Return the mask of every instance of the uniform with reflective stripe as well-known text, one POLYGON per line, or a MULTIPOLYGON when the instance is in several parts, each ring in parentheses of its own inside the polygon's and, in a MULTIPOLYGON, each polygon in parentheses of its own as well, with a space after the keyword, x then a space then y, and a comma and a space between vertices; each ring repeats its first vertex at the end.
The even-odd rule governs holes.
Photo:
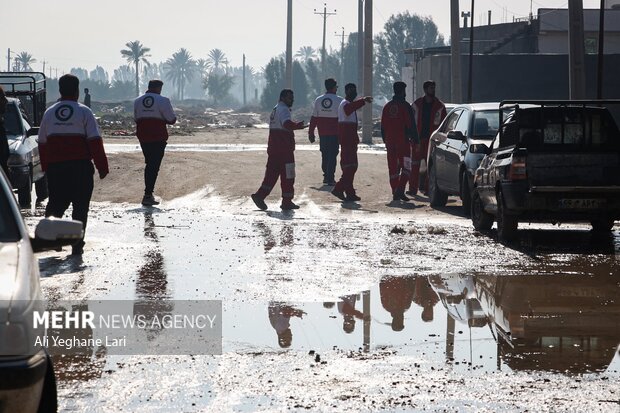
POLYGON ((168 137, 167 125, 176 123, 176 116, 169 99, 157 93, 151 92, 147 92, 134 100, 134 116, 137 126, 137 137, 141 143, 167 141, 168 137))
POLYGON ((355 190, 353 185, 354 177, 358 167, 357 148, 359 141, 359 137, 357 132, 358 120, 356 111, 365 105, 365 100, 361 99, 351 102, 345 99, 341 103, 338 112, 338 138, 341 149, 341 159, 340 163, 342 171, 342 176, 334 188, 334 192, 346 192, 347 195, 352 196, 356 195, 355 190))

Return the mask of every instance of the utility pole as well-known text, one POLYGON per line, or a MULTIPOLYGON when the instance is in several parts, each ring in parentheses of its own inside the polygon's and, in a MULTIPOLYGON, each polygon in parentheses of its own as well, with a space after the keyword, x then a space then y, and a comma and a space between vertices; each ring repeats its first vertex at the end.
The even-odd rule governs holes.
POLYGON ((461 39, 459 27, 460 20, 459 17, 459 0, 451 0, 451 79, 451 102, 458 104, 462 103, 462 92, 461 69, 461 39))
POLYGON ((344 82, 344 49, 345 43, 344 45, 345 34, 345 30, 343 26, 342 29, 342 33, 341 35, 337 33, 336 32, 336 36, 341 36, 341 50, 340 77, 340 82, 344 82))
POLYGON ((285 83, 286 83, 285 87, 292 90, 292 0, 288 0, 287 19, 287 31, 286 52, 286 56, 285 83))
POLYGON ((492 10, 488 10, 488 24, 489 26, 492 25, 492 10))
POLYGON ((603 80, 604 68, 603 70, 604 62, 604 40, 605 26, 604 22, 605 18, 605 0, 601 0, 600 3, 599 29, 598 50, 598 65, 597 88, 597 99, 603 99, 603 80))
MULTIPOLYGON (((364 79, 363 96, 373 96, 373 9, 373 0, 365 0, 364 43, 364 79)), ((362 142, 366 144, 372 144, 372 130, 373 126, 372 119, 372 102, 363 106, 363 115, 362 142)))
POLYGON ((246 57, 244 53, 243 55, 243 72, 242 70, 243 76, 243 105, 245 106, 247 102, 246 97, 246 57))
POLYGON ((10 63, 11 57, 10 59, 11 52, 10 48, 8 48, 7 57, 7 72, 10 72, 10 63))
POLYGON ((586 94, 585 86, 586 82, 585 77, 585 56, 584 33, 583 4, 583 0, 569 0, 568 4, 569 20, 569 91, 570 99, 584 99, 586 94))
POLYGON ((462 12, 461 14, 461 18, 462 16, 464 20, 464 28, 468 28, 468 19, 471 15, 470 12, 462 12))
POLYGON ((327 17, 336 14, 336 10, 333 12, 328 13, 327 10, 326 3, 324 3, 324 9, 322 13, 318 12, 314 8, 314 14, 323 16, 323 36, 321 56, 321 63, 322 77, 325 78, 326 74, 325 64, 326 54, 326 25, 327 17))
POLYGON ((364 16, 363 18, 364 10, 364 0, 358 0, 358 22, 357 45, 358 49, 357 76, 357 84, 361 87, 363 83, 364 48, 363 40, 364 36, 364 16))
MULTIPOLYGON (((470 39, 469 62, 469 68, 468 91, 468 103, 472 103, 473 95, 472 97, 473 91, 473 60, 474 38, 474 23, 472 19, 472 23, 470 27, 470 39)), ((472 0, 471 5, 471 14, 473 15, 474 12, 475 0, 472 0)))
POLYGON ((45 73, 45 67, 47 62, 44 60, 42 62, 42 72, 45 73))

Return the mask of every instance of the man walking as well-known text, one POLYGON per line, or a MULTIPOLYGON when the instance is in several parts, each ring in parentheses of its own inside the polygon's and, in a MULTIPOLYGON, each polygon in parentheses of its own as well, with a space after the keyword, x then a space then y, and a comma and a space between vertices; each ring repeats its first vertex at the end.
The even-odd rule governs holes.
POLYGON ((390 185, 392 190, 393 200, 409 201, 409 199, 405 194, 405 189, 410 177, 411 163, 411 149, 410 144, 419 142, 416 125, 411 106, 406 101, 406 84, 403 82, 395 82, 393 86, 394 95, 392 100, 385 105, 382 112, 381 125, 382 138, 386 146, 390 185))
POLYGON ((258 191, 250 196, 259 209, 266 210, 267 206, 264 200, 269 195, 279 178, 281 183, 282 197, 281 210, 288 210, 298 209, 300 207, 293 203, 295 174, 295 161, 294 157, 295 143, 294 131, 305 127, 303 121, 295 122, 291 120, 291 110, 294 100, 294 92, 289 89, 283 89, 280 94, 279 101, 272 111, 270 118, 268 145, 267 151, 268 157, 264 179, 258 191))
POLYGON ((357 94, 356 84, 350 83, 345 86, 345 98, 341 103, 338 110, 338 139, 341 150, 341 159, 340 163, 342 171, 342 176, 333 189, 332 194, 343 201, 358 201, 362 199, 357 196, 353 184, 355 174, 358 168, 357 148, 359 143, 359 137, 357 132, 358 122, 356 111, 361 108, 367 103, 371 103, 373 99, 369 96, 356 100, 357 94))
MULTIPOLYGON (((432 80, 429 80, 423 83, 423 88, 425 95, 417 99, 413 104, 413 109, 417 126, 419 138, 419 143, 412 143, 412 169, 410 178, 408 195, 415 196, 420 188, 419 177, 419 172, 421 160, 427 157, 430 136, 439 126, 446 116, 446 109, 444 103, 435 96, 436 83, 432 80)), ((428 189, 428 174, 424 186, 426 192, 428 189)))
MULTIPOLYGON (((72 218, 82 222, 84 230, 86 229, 89 204, 93 189, 93 159, 101 180, 108 174, 108 163, 98 125, 91 110, 84 105, 78 103, 79 93, 79 80, 75 75, 67 74, 59 78, 59 90, 61 97, 56 103, 46 110, 40 125, 38 141, 42 169, 46 172, 48 180, 49 198, 45 213, 46 217, 52 216, 61 218, 71 203, 73 207, 72 218)), ((83 238, 72 246, 72 254, 81 256, 85 244, 83 238)))
POLYGON ((144 196, 142 200, 142 205, 151 206, 159 204, 153 194, 156 181, 167 143, 168 136, 167 125, 175 124, 177 119, 169 99, 161 95, 163 84, 162 80, 151 80, 148 85, 148 89, 145 94, 135 99, 134 104, 134 118, 137 125, 137 135, 145 160, 145 169, 144 173, 145 187, 144 196))
POLYGON ((323 183, 329 185, 335 185, 335 175, 337 156, 339 151, 338 136, 338 109, 342 100, 341 96, 336 95, 337 87, 336 79, 330 78, 325 80, 326 93, 316 98, 314 105, 313 114, 310 121, 308 135, 311 143, 315 143, 315 137, 314 130, 318 127, 320 142, 320 148, 322 159, 323 183))

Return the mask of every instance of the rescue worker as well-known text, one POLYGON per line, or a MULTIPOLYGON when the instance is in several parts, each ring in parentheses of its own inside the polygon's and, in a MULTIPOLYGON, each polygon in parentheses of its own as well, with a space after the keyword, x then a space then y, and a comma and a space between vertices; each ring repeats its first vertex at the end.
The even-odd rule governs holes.
MULTIPOLYGON (((93 189, 93 178, 94 170, 91 158, 98 170, 100 179, 105 178, 109 171, 107 159, 98 125, 91 110, 78 102, 79 94, 79 80, 75 75, 67 74, 59 78, 59 91, 61 96, 58 102, 47 109, 41 122, 38 137, 38 142, 42 169, 46 172, 49 190, 49 199, 45 213, 46 217, 52 216, 61 218, 71 203, 73 207, 72 218, 82 222, 84 230, 86 229, 89 204, 93 189)), ((72 254, 81 256, 85 244, 83 238, 72 246, 72 254)))
POLYGON ((357 132, 358 124, 358 120, 356 111, 362 107, 367 103, 371 103, 373 98, 369 96, 356 100, 357 94, 356 84, 350 83, 345 86, 345 98, 341 103, 338 110, 338 138, 341 154, 341 158, 340 163, 342 171, 342 176, 335 186, 331 193, 338 198, 344 201, 358 201, 362 199, 357 195, 353 184, 355 174, 358 168, 357 148, 359 143, 359 137, 357 132))
POLYGON ((411 200, 405 194, 405 189, 410 177, 411 165, 411 143, 419 142, 415 120, 413 114, 412 108, 406 101, 406 84, 403 82, 395 82, 393 85, 394 94, 393 99, 385 105, 382 112, 381 127, 382 139, 386 145, 389 176, 390 184, 394 201, 402 200, 407 201, 411 200))
POLYGON ((145 168, 144 172, 145 188, 142 206, 153 206, 159 204, 153 194, 156 181, 167 143, 168 136, 167 125, 175 124, 177 119, 169 99, 161 95, 163 84, 162 80, 150 80, 145 94, 135 99, 134 104, 134 117, 137 127, 137 135, 145 160, 145 168))
POLYGON ((343 99, 336 94, 337 88, 337 83, 335 79, 331 78, 325 80, 326 93, 316 98, 314 105, 313 113, 310 122, 308 136, 311 143, 315 143, 315 137, 314 130, 318 127, 322 160, 323 183, 331 186, 335 185, 335 176, 337 157, 339 152, 338 135, 338 108, 343 99))
POLYGON ((282 202, 280 208, 284 210, 291 210, 300 208, 292 200, 294 196, 295 166, 294 152, 295 146, 294 130, 305 128, 303 121, 297 122, 291 120, 291 108, 294 102, 294 92, 290 89, 283 89, 280 93, 278 104, 274 107, 270 116, 270 121, 267 153, 268 157, 264 179, 259 189, 250 197, 260 210, 266 210, 267 206, 264 200, 271 192, 278 179, 280 179, 282 194, 282 202))
POLYGON ((389 312, 392 317, 391 327, 393 331, 402 331, 404 328, 404 313, 410 308, 414 294, 414 279, 410 277, 397 277, 387 276, 381 280, 379 286, 381 303, 384 309, 389 312))
POLYGON ((8 144, 8 140, 5 129, 4 124, 4 116, 8 102, 4 90, 0 85, 0 166, 8 178, 9 173, 8 166, 8 159, 10 155, 10 150, 8 144))
MULTIPOLYGON (((412 143, 412 169, 410 178, 408 195, 415 196, 420 188, 419 175, 421 160, 427 158, 430 136, 439 126, 446 116, 446 109, 444 103, 435 96, 436 84, 433 80, 424 81, 423 88, 425 95, 417 99, 412 105, 415 116, 419 138, 419 143, 412 143)), ((428 191, 428 173, 425 180, 424 188, 425 192, 428 191)))

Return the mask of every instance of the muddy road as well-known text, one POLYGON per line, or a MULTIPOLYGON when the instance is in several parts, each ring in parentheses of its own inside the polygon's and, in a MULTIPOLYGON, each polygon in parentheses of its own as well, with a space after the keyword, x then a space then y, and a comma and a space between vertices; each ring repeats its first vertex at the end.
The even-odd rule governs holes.
MULTIPOLYGON (((248 197, 261 182, 266 156, 264 149, 246 146, 264 143, 264 130, 231 142, 204 138, 179 141, 194 146, 167 153, 156 191, 165 202, 150 209, 138 205, 141 195, 141 153, 130 150, 131 141, 112 142, 122 145, 110 154, 111 178, 97 183, 89 221, 85 254, 80 258, 68 255, 68 251, 41 254, 42 290, 50 303, 66 300, 136 300, 167 304, 177 300, 222 300, 222 355, 116 356, 103 346, 82 357, 54 355, 62 411, 268 411, 299 410, 322 411, 619 411, 620 353, 620 226, 610 236, 595 236, 586 225, 523 225, 518 241, 507 246, 497 242, 494 230, 487 234, 475 232, 456 200, 440 211, 430 209, 424 197, 415 199, 415 206, 390 202, 385 154, 373 147, 360 156, 359 203, 340 203, 321 185, 318 149, 298 149, 296 199, 303 208, 293 212, 279 211, 278 187, 268 200, 269 211, 258 211, 248 197), (234 145, 238 147, 197 151, 195 145, 234 145)), ((43 212, 40 206, 30 211, 28 221, 32 225, 43 212)))

